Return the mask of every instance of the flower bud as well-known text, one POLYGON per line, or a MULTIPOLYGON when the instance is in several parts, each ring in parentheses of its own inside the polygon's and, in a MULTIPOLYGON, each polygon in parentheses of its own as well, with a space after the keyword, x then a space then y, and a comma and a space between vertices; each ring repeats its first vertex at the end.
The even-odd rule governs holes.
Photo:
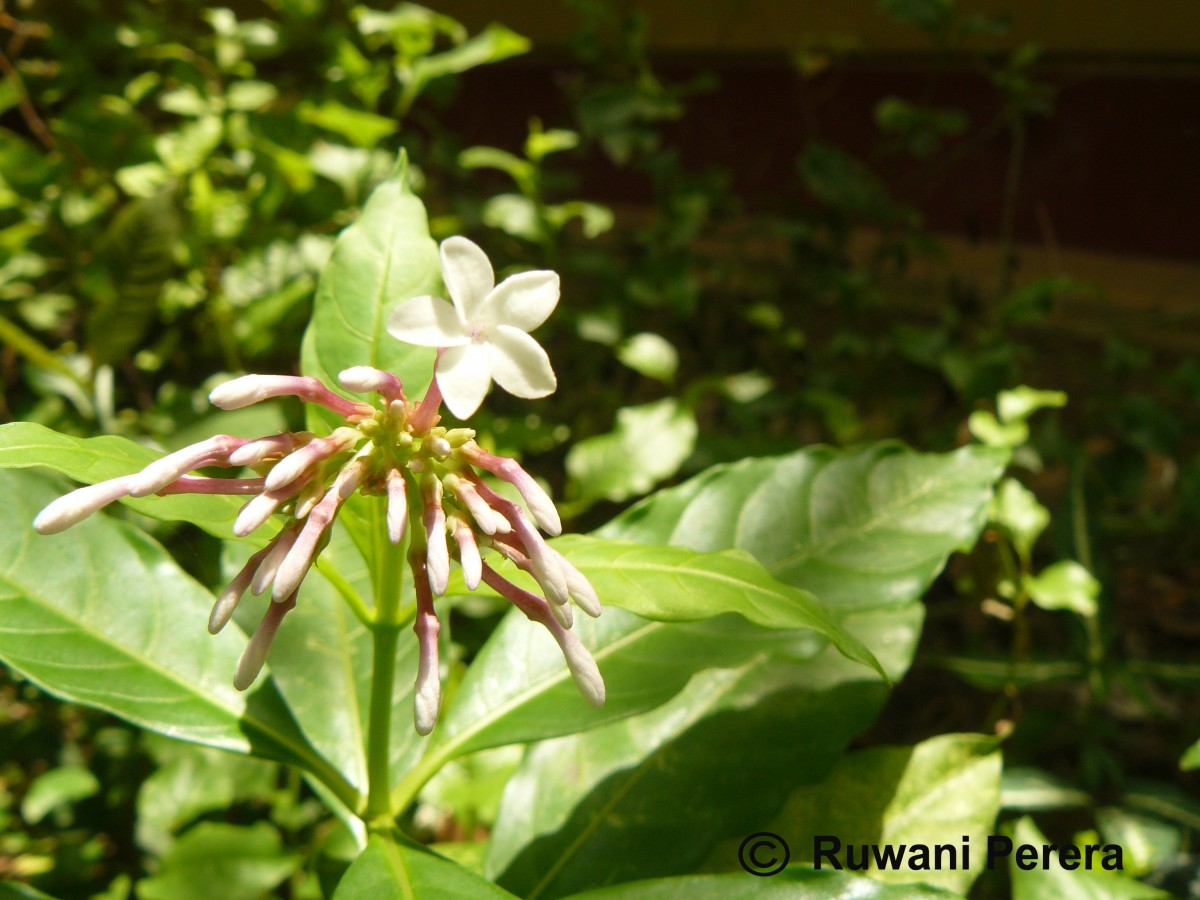
POLYGON ((435 477, 426 477, 422 482, 423 522, 427 535, 427 555, 426 559, 431 589, 434 596, 443 596, 448 586, 449 570, 449 553, 446 539, 445 516, 441 503, 442 491, 441 482, 435 477))
POLYGON ((395 375, 369 366, 356 366, 341 371, 338 375, 338 381, 347 390, 357 393, 376 392, 389 401, 403 401, 405 397, 402 383, 395 375))
POLYGON ((481 530, 488 535, 511 533, 511 527, 506 519, 498 512, 490 507, 480 495, 471 481, 456 474, 448 474, 444 480, 445 484, 468 510, 481 530))
POLYGON ((292 524, 280 531, 268 546, 269 551, 264 558, 251 583, 251 593, 256 596, 261 595, 275 580, 278 570, 297 538, 300 529, 298 524, 292 524))
POLYGON ((294 395, 307 402, 318 403, 347 418, 372 414, 373 410, 369 405, 348 400, 335 394, 316 378, 304 376, 262 375, 246 375, 221 384, 211 391, 209 397, 211 403, 221 409, 230 410, 242 408, 273 397, 294 395))
POLYGON ((531 572, 550 600, 561 605, 569 602, 569 593, 564 572, 558 561, 559 557, 547 544, 530 522, 520 507, 496 494, 486 485, 481 482, 476 485, 482 497, 493 507, 506 516, 520 542, 522 550, 528 558, 531 572))
POLYGON ((407 524, 407 509, 406 486, 405 480, 401 471, 397 469, 390 469, 386 478, 387 504, 386 518, 389 540, 394 544, 399 544, 404 536, 407 524))
POLYGON ((227 464, 230 453, 245 444, 245 440, 226 435, 218 435, 167 455, 150 464, 134 477, 130 485, 129 496, 140 497, 153 494, 192 470, 213 464, 227 464))
POLYGON ((274 466, 266 477, 265 485, 268 491, 275 491, 297 480, 318 463, 335 455, 350 446, 359 436, 358 432, 349 428, 340 428, 328 437, 315 439, 282 459, 274 466))
POLYGON ((565 577, 570 598, 577 605, 588 615, 594 618, 599 617, 602 610, 598 596, 590 582, 582 573, 557 551, 551 548, 551 552, 555 557, 565 577))
POLYGON ((225 627, 234 612, 262 562, 272 548, 270 544, 252 555, 240 571, 221 592, 213 606, 208 623, 208 629, 211 634, 217 634, 225 627))
POLYGON ((296 597, 294 593, 283 602, 269 604, 263 617, 239 659, 233 683, 237 690, 244 691, 252 685, 263 668, 271 646, 283 618, 296 604, 296 597))
POLYGON ((366 473, 366 462, 362 459, 356 459, 345 466, 329 489, 308 515, 298 537, 288 551, 275 576, 272 597, 277 603, 296 592, 311 566, 317 552, 319 541, 332 524, 340 505, 361 483, 366 473))
POLYGON ((468 524, 456 517, 449 523, 458 549, 458 555, 464 578, 468 590, 474 591, 480 584, 482 560, 474 533, 468 524))
POLYGON ((440 709, 441 689, 438 643, 440 624, 433 606, 431 591, 426 572, 418 565, 413 576, 418 609, 413 628, 418 640, 419 651, 418 668, 414 690, 414 723, 416 731, 422 735, 429 734, 436 723, 440 709))
POLYGON ((306 443, 315 436, 306 432, 296 433, 286 432, 279 434, 250 441, 229 454, 229 462, 231 466, 252 466, 271 456, 289 453, 302 443, 306 443))
POLYGON ((460 449, 466 459, 492 473, 502 480, 507 481, 517 488, 538 525, 552 537, 561 534, 561 520, 552 500, 542 487, 514 460, 488 453, 471 440, 460 449))
POLYGON ((77 489, 53 501, 42 510, 34 520, 34 528, 39 533, 45 535, 58 533, 76 524, 110 503, 130 494, 130 485, 138 475, 134 474, 120 477, 77 489))

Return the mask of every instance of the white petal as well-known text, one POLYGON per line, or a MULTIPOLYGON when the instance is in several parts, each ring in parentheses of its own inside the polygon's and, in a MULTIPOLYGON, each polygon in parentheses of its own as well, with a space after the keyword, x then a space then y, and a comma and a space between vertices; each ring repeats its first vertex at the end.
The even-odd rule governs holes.
POLYGON ((513 327, 502 325, 495 329, 491 336, 492 356, 492 376, 502 388, 515 396, 527 399, 536 399, 553 393, 558 383, 546 352, 532 337, 513 327))
POLYGON ((469 342, 464 326, 453 306, 442 299, 429 296, 422 296, 407 300, 394 310, 388 321, 387 330, 397 340, 420 346, 439 347, 459 346, 469 342))
POLYGON ((491 354, 485 344, 470 344, 462 347, 453 347, 443 352, 439 360, 437 370, 437 381, 447 407, 458 418, 465 419, 474 414, 481 404, 490 384, 492 375, 491 354))
POLYGON ((557 305, 560 294, 559 276, 556 272, 543 270, 520 273, 506 279, 485 297, 475 317, 477 323, 488 329, 498 325, 508 325, 525 332, 533 331, 547 319, 557 305))
POLYGON ((494 274, 491 264, 483 250, 466 238, 457 235, 443 241, 440 248, 443 280, 456 309, 464 322, 471 322, 478 307, 494 286, 494 274))

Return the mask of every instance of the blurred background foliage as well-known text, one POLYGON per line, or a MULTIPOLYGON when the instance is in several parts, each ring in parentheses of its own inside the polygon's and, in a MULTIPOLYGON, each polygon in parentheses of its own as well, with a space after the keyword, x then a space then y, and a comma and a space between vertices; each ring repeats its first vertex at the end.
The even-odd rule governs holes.
MULTIPOLYGON (((1195 307, 1123 307, 1104 281, 1071 272, 1050 228, 1039 242, 1053 265, 1026 269, 1027 156, 1055 120, 1062 77, 1033 43, 1014 39, 1007 16, 950 0, 878 0, 857 18, 926 50, 895 91, 844 106, 864 115, 856 147, 822 124, 871 60, 870 47, 846 32, 789 35, 790 53, 726 60, 655 51, 653 22, 637 5, 571 0, 562 6, 571 36, 544 51, 502 24, 466 25, 426 7, 317 0, 11 2, 0 4, 0 415, 80 435, 115 433, 170 450, 217 429, 205 393, 220 373, 294 371, 317 276, 336 234, 404 148, 437 238, 463 233, 482 243, 501 270, 551 266, 563 275, 563 304, 543 332, 562 386, 532 414, 493 394, 477 424, 486 440, 548 478, 575 530, 591 529, 655 487, 721 462, 824 442, 841 445, 897 436, 922 449, 946 450, 972 439, 1017 449, 982 541, 935 585, 918 662, 863 743, 914 742, 951 730, 1006 735, 1005 814, 1031 810, 1054 839, 1094 832, 1138 847, 1134 873, 1171 885, 1195 871, 1200 808, 1184 751, 1199 735, 1196 580, 1200 515, 1200 367, 1193 357, 1195 307), (765 96, 766 120, 802 133, 794 151, 716 115, 746 83, 765 96), (997 200, 990 220, 964 219, 955 237, 927 225, 927 206, 979 192, 980 177, 997 200), (962 164, 982 149, 1002 164, 977 170, 962 164)), ((216 858, 229 896, 325 897, 355 851, 307 788, 274 766, 148 737, 111 718, 56 702, 8 675, 0 688, 0 874, 62 896, 206 897, 194 874, 216 858)), ((514 757, 493 753, 447 771, 410 815, 430 841, 486 834, 514 757)), ((212 584, 219 563, 216 542, 189 528, 149 524, 192 573, 212 584)), ((453 632, 467 660, 495 621, 494 610, 464 608, 453 632)), ((298 414, 282 404, 270 415, 220 414, 219 430, 256 435, 298 414)), ((981 897, 1005 891, 999 872, 979 884, 981 897)))

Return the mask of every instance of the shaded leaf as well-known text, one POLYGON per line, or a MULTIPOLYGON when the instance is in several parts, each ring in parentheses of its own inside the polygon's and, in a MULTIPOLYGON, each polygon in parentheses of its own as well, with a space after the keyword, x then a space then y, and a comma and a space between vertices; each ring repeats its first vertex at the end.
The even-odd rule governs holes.
POLYGON ((1042 868, 1040 854, 1042 847, 1050 843, 1028 816, 1015 822, 1012 836, 1013 846, 1026 845, 1036 847, 1039 852, 1038 864, 1028 869, 1018 865, 1015 853, 1010 860, 1009 870, 1011 879, 1013 900, 1132 900, 1136 898, 1168 898, 1169 894, 1117 873, 1098 870, 1104 855, 1096 853, 1093 870, 1087 871, 1081 866, 1074 870, 1065 869, 1059 863, 1057 853, 1051 854, 1049 867, 1042 868))
POLYGON ((437 898, 447 900, 485 900, 489 898, 512 898, 510 894, 459 864, 424 850, 376 836, 372 837, 366 849, 355 861, 337 886, 332 900, 382 900, 386 898, 437 898))
POLYGON ((920 900, 956 896, 948 892, 922 885, 893 886, 840 872, 815 870, 799 866, 792 866, 776 876, 751 880, 753 876, 743 872, 715 875, 695 875, 633 882, 606 887, 571 895, 570 900, 675 900, 680 897, 689 900, 723 900, 744 896, 774 900, 851 900, 920 900))
POLYGON ((204 821, 187 832, 164 854, 158 874, 137 882, 138 897, 148 900, 210 900, 216 887, 224 900, 255 900, 280 884, 299 868, 300 858, 284 852, 279 833, 273 825, 263 821, 247 827, 204 821))
POLYGON ((21 815, 29 824, 36 824, 57 807, 67 805, 94 795, 100 790, 100 783, 92 772, 80 766, 61 766, 38 775, 30 785, 21 803, 21 815))

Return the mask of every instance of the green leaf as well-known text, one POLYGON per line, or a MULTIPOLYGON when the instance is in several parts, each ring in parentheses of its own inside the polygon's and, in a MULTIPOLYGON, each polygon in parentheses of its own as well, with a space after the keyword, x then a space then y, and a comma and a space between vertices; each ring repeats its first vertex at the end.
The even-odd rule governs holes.
POLYGON ((777 875, 752 881, 751 876, 743 872, 714 875, 698 875, 637 881, 572 894, 568 900, 696 900, 728 900, 741 897, 763 898, 767 900, 912 900, 927 900, 956 896, 951 893, 923 885, 892 886, 841 872, 812 869, 793 865, 777 875))
POLYGON ((171 131, 160 134, 154 140, 155 149, 161 161, 168 171, 177 176, 185 175, 199 168, 220 144, 224 135, 224 127, 221 118, 213 115, 205 115, 195 121, 171 131))
POLYGON ((45 772, 34 779, 21 802, 21 815, 29 824, 35 824, 56 808, 93 796, 100 790, 100 783, 92 772, 80 766, 63 766, 45 772))
POLYGON ((970 547, 982 526, 993 487, 1007 462, 1006 453, 971 446, 949 454, 922 454, 888 442, 846 452, 818 447, 775 458, 749 459, 712 468, 684 484, 648 497, 596 533, 646 543, 667 543, 710 551, 738 548, 751 552, 777 579, 813 592, 826 606, 847 609, 905 605, 920 596, 954 550, 970 547))
MULTIPOLYGON (((245 694, 232 688, 232 674, 247 638, 235 626, 211 637, 204 628, 213 597, 183 573, 159 545, 136 529, 109 517, 97 516, 63 534, 43 537, 22 526, 0 531, 0 660, 57 696, 104 710, 153 731, 209 746, 301 764, 349 799, 349 787, 314 750, 297 730, 271 682, 245 694)), ((8 510, 16 522, 26 522, 59 492, 46 478, 32 473, 0 472, 0 489, 9 499, 8 510)))
POLYGON ((1036 575, 1025 578, 1025 587, 1034 603, 1046 610, 1069 610, 1084 616, 1094 616, 1097 612, 1097 603, 1100 591, 1100 584, 1084 566, 1072 560, 1062 560, 1048 567, 1036 575))
POLYGON ((1038 538, 1050 522, 1050 513, 1037 499, 1035 495, 1015 479, 1007 478, 999 486, 990 509, 989 518, 1007 530, 1022 559, 1028 560, 1033 547, 1038 538))
POLYGON ((643 617, 666 622, 694 621, 733 612, 762 627, 781 629, 810 628, 830 640, 844 655, 884 672, 868 649, 838 626, 811 594, 773 579, 755 558, 743 551, 700 553, 683 547, 651 546, 573 535, 558 539, 554 545, 591 580, 603 604, 620 606, 643 617))
POLYGON ((1065 407, 1068 398, 1064 392, 1039 390, 1025 386, 1020 386, 1010 390, 1002 391, 997 398, 997 408, 1000 420, 1006 423, 1023 422, 1040 409, 1065 407))
POLYGON ((1120 807, 1104 807, 1096 811, 1097 825, 1105 841, 1122 847, 1124 854, 1124 872, 1135 877, 1146 876, 1159 867, 1167 865, 1184 853, 1184 834, 1181 828, 1156 818, 1136 813, 1120 807))
POLYGON ((592 731, 543 742, 533 747, 506 788, 486 858, 485 873, 526 899, 561 896, 599 884, 694 871, 722 839, 733 839, 733 848, 708 864, 724 869, 736 867, 737 841, 760 828, 775 813, 787 789, 818 778, 831 767, 851 736, 867 726, 887 692, 879 680, 864 681, 861 668, 823 654, 807 662, 789 661, 760 644, 757 658, 736 668, 713 669, 698 674, 676 698, 649 713, 592 731))
POLYGON ((172 191, 162 191, 149 198, 133 200, 122 208, 104 234, 96 250, 110 272, 115 289, 114 297, 92 308, 87 316, 86 329, 88 351, 98 364, 110 364, 127 358, 139 347, 158 315, 159 300, 163 286, 175 270, 174 249, 180 233, 180 224, 172 191))
POLYGON ((1028 425, 1023 421, 1008 423, 1001 423, 994 414, 986 410, 977 410, 968 417, 968 429, 974 437, 989 447, 1002 448, 1012 448, 1022 445, 1028 440, 1029 434, 1028 425))
POLYGON ((340 135, 356 146, 368 149, 372 148, 385 138, 395 133, 398 127, 397 121, 368 111, 351 108, 331 99, 326 99, 319 105, 306 100, 296 107, 296 115, 300 120, 340 135))
POLYGON ((1091 805, 1091 797, 1085 792, 1073 787, 1045 771, 1030 767, 1005 768, 1001 783, 1001 807, 1006 810, 1023 810, 1028 811, 1086 807, 1091 805))
POLYGON ((1187 748, 1181 759, 1179 765, 1181 770, 1189 771, 1200 768, 1200 739, 1187 748))
MULTIPOLYGON (((44 467, 55 470, 85 484, 93 484, 138 471, 163 455, 122 437, 109 435, 83 439, 61 434, 36 423, 18 422, 0 426, 0 469, 44 467)), ((239 497, 211 495, 168 495, 139 498, 124 498, 120 501, 140 513, 163 521, 189 521, 217 537, 227 538, 243 500, 239 497)))
POLYGON ((405 88, 405 94, 409 104, 429 82, 437 78, 462 73, 482 65, 498 62, 527 52, 531 45, 528 39, 498 24, 491 24, 478 34, 449 50, 416 59, 410 66, 397 66, 397 76, 405 88))
MULTIPOLYGON (((1001 755, 994 737, 952 734, 939 736, 911 747, 878 747, 847 755, 820 784, 800 789, 789 798, 781 814, 766 828, 794 840, 797 859, 810 860, 817 835, 834 835, 845 845, 877 844, 890 846, 950 844, 957 850, 956 866, 936 870, 911 869, 906 863, 898 870, 878 870, 872 861, 873 878, 893 883, 924 882, 965 894, 985 866, 986 837, 991 833, 1000 805, 1001 755), (970 856, 970 869, 962 866, 963 839, 974 851, 970 856)), ((844 860, 844 850, 836 855, 844 860)))
POLYGON ((351 366, 368 365, 393 372, 401 378, 410 397, 419 398, 430 382, 435 350, 403 344, 386 333, 387 320, 395 307, 411 297, 441 293, 440 266, 437 246, 430 236, 425 210, 420 200, 410 192, 406 174, 406 163, 402 160, 395 174, 371 194, 358 220, 340 234, 318 284, 312 319, 306 333, 302 353, 302 370, 336 388, 336 373, 351 366))
POLYGON ((1049 867, 1042 868, 1040 856, 1041 848, 1050 843, 1028 816, 1015 822, 1012 839, 1014 846, 1025 845, 1035 847, 1039 854, 1038 864, 1030 868, 1018 867, 1015 851, 1010 861, 1010 872, 1013 900, 1135 900, 1139 898, 1167 898, 1169 894, 1125 876, 1099 869, 1104 854, 1096 854, 1093 861, 1094 867, 1092 871, 1085 870, 1080 861, 1080 868, 1073 870, 1064 869, 1059 862, 1057 853, 1051 854, 1049 867))
POLYGON ((236 802, 249 799, 269 801, 276 788, 279 769, 277 765, 250 758, 242 758, 208 748, 159 738, 149 743, 160 765, 141 785, 137 798, 136 839, 140 847, 160 857, 174 842, 174 834, 203 813, 230 808, 236 802))
POLYGON ((278 90, 272 83, 259 80, 244 80, 231 83, 226 93, 226 102, 231 110, 252 111, 257 110, 273 102, 278 96, 278 90))
POLYGON ((643 375, 667 383, 672 382, 678 369, 679 359, 678 353, 674 346, 664 338, 654 333, 642 332, 627 339, 617 350, 617 358, 627 366, 643 375))
POLYGON ((572 447, 566 458, 566 468, 576 495, 587 501, 603 499, 620 502, 648 491, 657 483, 674 475, 692 452, 698 431, 693 413, 669 397, 656 403, 618 409, 616 426, 613 432, 581 440, 572 447))
POLYGON ((480 900, 512 898, 511 894, 456 863, 427 851, 375 835, 338 884, 332 900, 383 900, 387 898, 437 898, 441 900, 480 900))
MULTIPOLYGON (((691 871, 720 839, 745 837, 775 813, 789 788, 821 778, 853 735, 866 728, 888 695, 884 683, 831 648, 802 650, 798 643, 812 632, 768 632, 743 623, 741 632, 730 630, 725 617, 694 625, 659 625, 661 653, 634 646, 626 656, 613 641, 607 658, 596 655, 609 686, 609 703, 624 701, 616 660, 656 663, 664 674, 683 661, 670 641, 703 624, 728 635, 719 646, 728 653, 735 633, 758 652, 739 660, 708 656, 709 665, 726 667, 698 675, 675 700, 634 718, 542 744, 531 750, 506 792, 490 846, 488 869, 521 895, 540 885, 546 896, 558 896, 599 882, 691 871)), ((750 553, 788 584, 816 587, 848 631, 872 649, 893 679, 904 673, 914 653, 923 613, 917 599, 955 548, 970 545, 981 527, 993 484, 1003 471, 1006 455, 974 447, 946 455, 916 454, 892 444, 845 452, 821 449, 715 467, 677 487, 657 492, 600 530, 602 536, 715 551, 737 547, 750 553)), ((484 702, 463 712, 487 715, 491 709, 484 702)), ((467 679, 488 672, 479 659, 467 679)))
POLYGON ((263 821, 247 827, 204 821, 191 829, 164 854, 158 875, 137 882, 137 895, 144 900, 208 900, 217 885, 223 900, 256 900, 279 885, 299 868, 300 858, 284 852, 280 835, 273 825, 263 821))

